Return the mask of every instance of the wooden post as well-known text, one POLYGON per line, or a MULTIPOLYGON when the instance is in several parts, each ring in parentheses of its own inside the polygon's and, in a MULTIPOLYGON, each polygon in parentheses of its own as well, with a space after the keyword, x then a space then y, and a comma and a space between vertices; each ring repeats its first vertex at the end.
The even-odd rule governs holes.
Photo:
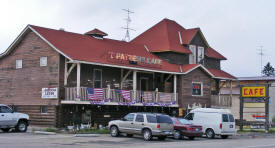
POLYGON ((269 93, 269 84, 267 84, 266 87, 266 94, 265 109, 265 121, 266 119, 265 126, 265 132, 268 133, 269 131, 269 98, 270 100, 269 93))
POLYGON ((232 80, 230 80, 230 107, 232 107, 232 80))
POLYGON ((178 75, 174 74, 174 98, 175 100, 173 101, 177 101, 177 76, 178 75))
POLYGON ((133 99, 136 100, 136 96, 137 84, 137 72, 135 69, 133 72, 133 89, 134 95, 133 99))
POLYGON ((242 95, 242 88, 243 86, 240 87, 240 94, 241 92, 240 96, 241 94, 240 99, 240 129, 242 132, 243 128, 243 107, 244 101, 242 95))
POLYGON ((81 71, 81 64, 79 63, 77 63, 77 98, 80 98, 80 85, 81 71))
POLYGON ((68 69, 67 59, 65 57, 65 66, 64 79, 64 86, 68 85, 67 84, 67 81, 68 69))

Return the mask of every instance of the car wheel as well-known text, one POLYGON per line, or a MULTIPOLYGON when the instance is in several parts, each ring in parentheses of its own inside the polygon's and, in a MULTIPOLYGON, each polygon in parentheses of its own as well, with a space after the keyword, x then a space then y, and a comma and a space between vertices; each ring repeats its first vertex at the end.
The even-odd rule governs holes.
POLYGON ((228 135, 221 135, 222 140, 223 139, 227 139, 228 137, 228 135))
POLYGON ((180 140, 182 137, 181 132, 177 130, 175 130, 173 135, 174 139, 180 140))
POLYGON ((127 137, 133 137, 133 134, 127 134, 127 137))
POLYGON ((158 139, 161 140, 165 140, 166 138, 166 136, 159 136, 158 139))
POLYGON ((9 132, 10 128, 2 128, 1 130, 4 132, 9 132))
POLYGON ((23 121, 19 121, 15 129, 17 130, 15 131, 22 132, 26 132, 27 130, 27 123, 23 121))
POLYGON ((213 130, 212 129, 208 129, 207 128, 206 133, 207 138, 209 138, 213 139, 215 136, 215 134, 213 130))
POLYGON ((119 133, 119 131, 117 127, 116 126, 112 126, 110 129, 110 133, 112 137, 118 137, 119 133))
POLYGON ((194 140, 196 138, 192 136, 187 138, 191 139, 189 140, 194 140))
POLYGON ((143 132, 143 137, 145 141, 150 141, 152 138, 152 134, 150 130, 148 129, 144 129, 143 132))

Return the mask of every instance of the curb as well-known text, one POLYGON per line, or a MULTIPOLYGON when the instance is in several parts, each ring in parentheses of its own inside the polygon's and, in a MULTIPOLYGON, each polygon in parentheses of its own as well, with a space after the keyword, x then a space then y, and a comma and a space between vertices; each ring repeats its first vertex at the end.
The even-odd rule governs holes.
POLYGON ((99 135, 97 134, 76 134, 73 136, 78 137, 99 137, 99 135))
POLYGON ((38 131, 34 131, 35 134, 48 135, 56 135, 56 133, 54 132, 50 132, 38 131))

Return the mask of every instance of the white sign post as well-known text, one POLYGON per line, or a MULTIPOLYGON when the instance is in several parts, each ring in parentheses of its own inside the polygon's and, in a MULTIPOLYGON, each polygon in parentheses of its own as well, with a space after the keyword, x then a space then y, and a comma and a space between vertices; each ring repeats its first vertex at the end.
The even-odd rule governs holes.
POLYGON ((42 98, 45 99, 57 99, 58 97, 58 88, 42 88, 42 98))

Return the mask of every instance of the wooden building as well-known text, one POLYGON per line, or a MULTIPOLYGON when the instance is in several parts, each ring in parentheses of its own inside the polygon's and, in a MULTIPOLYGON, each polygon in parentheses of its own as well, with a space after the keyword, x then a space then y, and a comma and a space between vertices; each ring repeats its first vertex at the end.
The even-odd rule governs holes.
POLYGON ((0 55, 0 103, 11 105, 18 111, 29 113, 31 120, 31 124, 50 126, 64 126, 81 123, 88 123, 105 125, 110 120, 119 118, 129 112, 139 111, 162 112, 178 117, 178 111, 186 110, 196 106, 205 107, 211 107, 211 95, 218 94, 221 80, 228 81, 235 79, 235 77, 221 70, 220 61, 227 59, 209 45, 199 28, 187 29, 172 20, 164 19, 129 42, 110 39, 106 38, 107 34, 97 29, 81 34, 29 25, 25 28, 5 52, 0 55), (94 98, 98 90, 102 99, 94 98))

